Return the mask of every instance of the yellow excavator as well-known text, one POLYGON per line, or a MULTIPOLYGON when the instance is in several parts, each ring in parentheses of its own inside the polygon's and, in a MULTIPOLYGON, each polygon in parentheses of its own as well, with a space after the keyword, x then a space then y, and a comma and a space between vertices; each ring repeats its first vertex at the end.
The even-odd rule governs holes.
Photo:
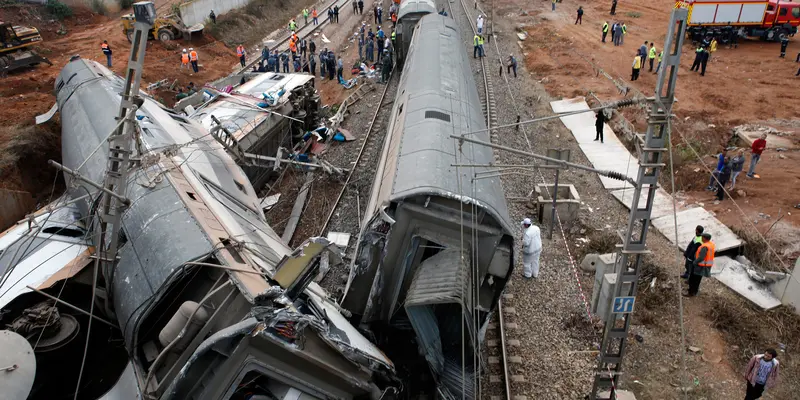
POLYGON ((16 26, 0 21, 0 77, 16 69, 32 66, 43 62, 52 65, 48 59, 37 54, 27 48, 43 41, 42 37, 37 29, 32 27, 16 26))
MULTIPOLYGON (((193 33, 203 32, 204 26, 201 22, 190 27, 186 26, 178 15, 174 14, 157 17, 152 28, 149 32, 148 40, 159 40, 163 42, 174 40, 180 37, 186 40, 190 40, 193 33)), ((132 41, 132 37, 134 30, 134 25, 135 21, 134 14, 128 14, 121 17, 123 32, 126 36, 129 42, 132 41)))

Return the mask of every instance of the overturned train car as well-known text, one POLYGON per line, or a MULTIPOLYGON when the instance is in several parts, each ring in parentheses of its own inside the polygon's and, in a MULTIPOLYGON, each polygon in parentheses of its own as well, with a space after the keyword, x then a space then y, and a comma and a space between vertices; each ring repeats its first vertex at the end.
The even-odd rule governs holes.
MULTIPOLYGON (((199 123, 180 116, 143 94, 136 115, 136 143, 130 159, 137 160, 125 184, 131 202, 122 215, 120 229, 109 234, 118 237, 120 247, 115 263, 93 274, 92 252, 108 244, 93 241, 101 199, 95 188, 72 178, 69 192, 55 206, 72 203, 72 207, 45 214, 0 235, 0 270, 3 294, 0 298, 0 324, 31 342, 36 356, 36 377, 28 399, 71 399, 79 388, 78 398, 127 399, 377 399, 386 391, 398 386, 391 360, 352 326, 319 286, 312 282, 322 254, 331 244, 315 237, 293 252, 267 224, 256 195, 244 172, 199 123), (87 364, 81 382, 77 385, 89 318, 62 304, 54 304, 31 287, 87 310, 95 298, 94 314, 105 322, 91 325, 87 364)), ((103 181, 109 156, 107 136, 114 129, 125 81, 97 62, 77 58, 66 64, 54 84, 61 117, 63 164, 93 181, 103 181)))
POLYGON ((422 17, 429 14, 436 13, 436 6, 434 0, 403 0, 400 5, 398 12, 398 20, 395 29, 397 45, 395 49, 397 65, 403 66, 414 34, 415 27, 422 17))
MULTIPOLYGON (((514 263, 512 230, 500 178, 475 179, 475 174, 487 170, 479 167, 455 167, 454 164, 487 164, 493 161, 492 148, 457 143, 449 136, 486 128, 474 79, 454 20, 435 14, 423 16, 416 27, 395 99, 390 126, 363 223, 356 256, 342 303, 396 363, 409 395, 438 393, 447 398, 472 398, 476 397, 474 372, 480 369, 473 361, 490 318, 511 275, 514 263)), ((485 131, 470 136, 488 141, 490 136, 485 131)))

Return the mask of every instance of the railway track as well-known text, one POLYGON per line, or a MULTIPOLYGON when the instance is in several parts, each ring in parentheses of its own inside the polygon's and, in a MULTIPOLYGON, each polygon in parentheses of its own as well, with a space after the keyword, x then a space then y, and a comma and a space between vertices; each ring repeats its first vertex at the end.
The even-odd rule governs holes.
MULTIPOLYGON (((374 165, 378 162, 388 126, 391 109, 386 98, 388 93, 394 93, 399 81, 397 74, 392 73, 388 83, 384 87, 366 132, 360 138, 360 149, 339 192, 331 210, 328 214, 320 230, 320 235, 324 234, 330 224, 333 217, 339 212, 343 212, 341 202, 346 192, 354 182, 371 184, 375 171, 374 165), (383 135, 377 134, 382 131, 383 135)), ((367 203, 370 191, 357 192, 358 199, 355 211, 352 204, 348 204, 350 213, 355 212, 358 225, 353 233, 357 235, 360 228, 359 208, 364 207, 367 203)))
MULTIPOLYGON (((521 363, 521 357, 508 355, 510 351, 509 344, 519 345, 519 341, 506 339, 509 329, 516 329, 516 322, 507 322, 507 319, 516 319, 516 310, 512 307, 507 307, 504 303, 512 299, 511 295, 503 295, 499 301, 495 320, 491 324, 486 337, 488 362, 489 366, 488 374, 481 374, 478 394, 480 399, 499 399, 508 400, 512 399, 511 381, 525 378, 521 376, 512 376, 509 366, 511 362, 521 363), (484 381, 488 375, 488 382, 484 381)), ((497 106, 494 94, 494 86, 489 68, 490 64, 487 60, 488 57, 480 57, 480 63, 483 91, 481 99, 488 129, 498 125, 496 108, 497 106)), ((477 29, 474 23, 474 19, 470 12, 465 0, 459 0, 465 16, 473 35, 477 34, 477 29)), ((491 130, 489 135, 493 144, 498 142, 498 130, 491 130)), ((448 0, 451 16, 455 18, 452 1, 448 0)), ((497 152, 495 152, 495 160, 499 161, 497 152)), ((509 287, 514 282, 508 282, 509 287)), ((502 68, 502 63, 498 66, 502 68)))

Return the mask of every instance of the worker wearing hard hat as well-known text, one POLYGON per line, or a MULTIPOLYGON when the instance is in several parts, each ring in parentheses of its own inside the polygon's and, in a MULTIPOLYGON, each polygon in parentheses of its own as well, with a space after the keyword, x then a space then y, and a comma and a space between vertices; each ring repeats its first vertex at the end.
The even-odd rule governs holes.
POLYGON ((190 60, 189 55, 187 49, 183 49, 182 51, 181 58, 181 69, 186 68, 188 71, 189 67, 189 64, 190 60))
POLYGON ((683 295, 689 297, 697 295, 702 278, 711 276, 711 269, 713 266, 715 251, 715 246, 713 242, 711 242, 711 234, 706 232, 702 233, 702 245, 697 249, 693 265, 693 269, 688 283, 689 287, 688 292, 683 295))
POLYGON ((525 218, 522 222, 524 230, 522 241, 523 275, 526 279, 534 278, 538 279, 539 271, 539 260, 542 249, 542 244, 540 234, 540 230, 535 224, 534 226, 529 218, 525 218))
POLYGON ((194 73, 198 73, 198 55, 196 51, 192 48, 189 48, 189 57, 194 73))

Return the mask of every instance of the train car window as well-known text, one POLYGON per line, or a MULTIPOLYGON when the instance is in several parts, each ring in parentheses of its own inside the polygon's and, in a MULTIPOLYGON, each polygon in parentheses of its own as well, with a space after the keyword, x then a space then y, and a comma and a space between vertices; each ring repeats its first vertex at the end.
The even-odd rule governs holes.
POLYGON ((432 118, 434 119, 438 119, 446 122, 450 122, 451 120, 450 115, 442 112, 430 110, 429 110, 425 112, 425 118, 428 119, 432 118))
POLYGON ((787 8, 784 7, 779 10, 779 16, 786 16, 788 12, 787 8))

